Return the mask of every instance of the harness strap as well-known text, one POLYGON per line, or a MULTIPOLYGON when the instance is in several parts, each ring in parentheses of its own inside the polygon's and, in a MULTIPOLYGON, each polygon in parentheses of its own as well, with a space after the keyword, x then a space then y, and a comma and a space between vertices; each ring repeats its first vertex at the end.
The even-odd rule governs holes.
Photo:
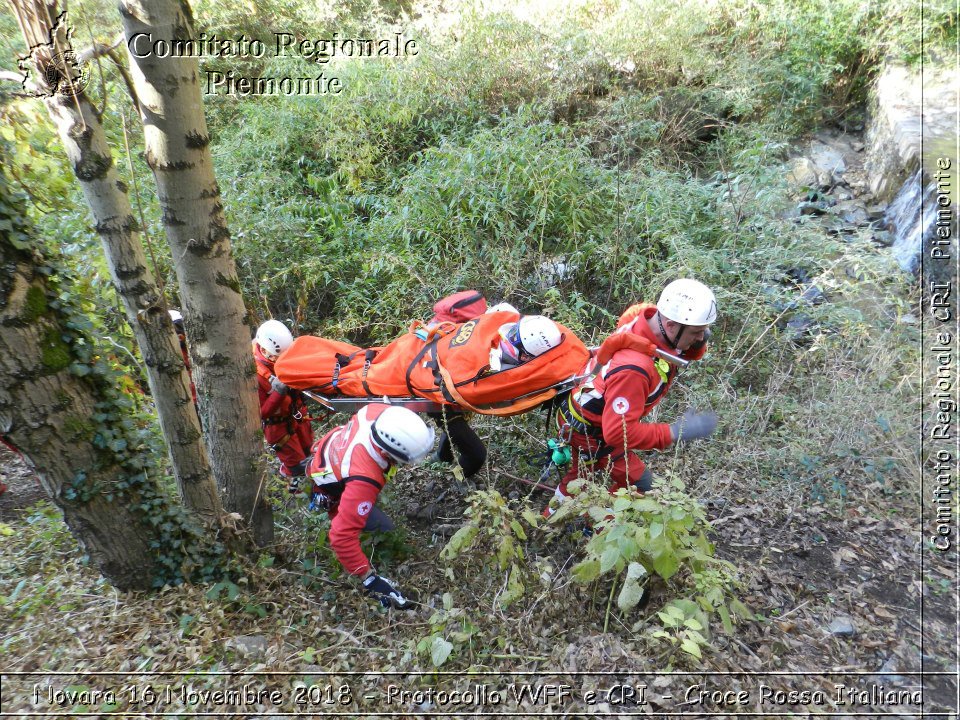
POLYGON ((285 424, 291 421, 293 417, 273 417, 262 419, 261 423, 263 427, 269 426, 285 424))
POLYGON ((354 475, 345 477, 341 482, 345 485, 349 482, 354 481, 361 481, 376 487, 378 491, 383 489, 383 485, 377 482, 373 479, 366 476, 354 475))
POLYGON ((500 408, 493 410, 476 406, 468 402, 460 393, 450 373, 437 361, 437 371, 443 379, 442 389, 445 395, 449 395, 456 404, 472 412, 487 415, 508 415, 519 414, 535 407, 554 397, 558 393, 555 387, 548 388, 541 392, 519 400, 510 406, 509 413, 499 412, 500 408))
POLYGON ((278 441, 270 445, 270 448, 275 451, 282 449, 290 440, 292 438, 292 434, 288 432, 278 441))
POLYGON ((592 424, 578 412, 574 404, 572 395, 569 395, 566 403, 558 407, 558 428, 562 431, 563 425, 567 425, 574 431, 592 437, 597 438, 602 437, 602 429, 592 424))
POLYGON ((436 348, 437 343, 442 335, 436 335, 427 342, 416 355, 406 370, 405 379, 406 385, 410 395, 413 396, 417 395, 412 384, 411 377, 412 373, 426 353, 436 348))
POLYGON ((367 377, 372 361, 377 356, 377 351, 369 348, 365 353, 365 360, 361 376, 361 384, 368 397, 372 397, 373 394, 367 382, 367 377))

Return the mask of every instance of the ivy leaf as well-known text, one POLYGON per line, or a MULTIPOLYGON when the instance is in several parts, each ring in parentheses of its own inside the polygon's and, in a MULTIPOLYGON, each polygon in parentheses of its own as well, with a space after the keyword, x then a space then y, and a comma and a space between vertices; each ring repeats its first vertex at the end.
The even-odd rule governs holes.
POLYGON ((499 602, 502 608, 505 608, 523 596, 525 591, 525 587, 519 578, 519 574, 517 566, 513 565, 510 572, 507 590, 501 596, 499 602))
POLYGON ((665 549, 664 551, 653 558, 653 567, 655 572, 661 577, 666 580, 673 576, 679 569, 680 560, 674 552, 669 549, 665 549))
POLYGON ((741 601, 735 598, 732 598, 729 603, 729 609, 736 615, 744 619, 753 619, 754 615, 741 601))
POLYGON ((644 590, 639 581, 648 574, 642 563, 632 562, 628 566, 626 579, 623 587, 618 595, 617 604, 620 609, 625 612, 632 610, 639 603, 643 596, 644 590))
POLYGON ((441 559, 448 560, 455 558, 464 547, 468 547, 479 532, 479 528, 474 525, 467 525, 457 530, 440 553, 441 559))
POLYGON ((718 614, 719 614, 724 631, 728 634, 731 634, 735 631, 726 605, 720 605, 717 609, 718 614))
POLYGON ((680 648, 684 651, 698 659, 702 659, 702 655, 699 646, 693 641, 688 638, 686 638, 680 642, 680 648))
POLYGON ((607 572, 614 568, 620 558, 620 552, 618 547, 614 546, 608 546, 601 555, 600 562, 600 572, 603 573, 607 572))
POLYGON ((441 636, 435 636, 431 644, 431 659, 435 667, 439 667, 443 665, 449 657, 453 649, 453 645, 441 636))
POLYGON ((613 508, 614 512, 620 512, 626 509, 631 506, 632 502, 630 498, 624 497, 618 497, 613 504, 613 508))
POLYGON ((579 582, 585 584, 596 580, 600 574, 600 561, 594 558, 590 558, 580 562, 572 570, 573 577, 579 582))

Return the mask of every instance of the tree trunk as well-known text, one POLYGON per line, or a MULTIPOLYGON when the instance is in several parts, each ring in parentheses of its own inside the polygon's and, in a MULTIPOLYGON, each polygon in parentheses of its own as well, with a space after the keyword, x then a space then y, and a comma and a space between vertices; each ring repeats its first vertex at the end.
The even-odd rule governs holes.
POLYGON ((132 38, 140 33, 172 42, 194 38, 192 17, 186 0, 121 0, 120 8, 144 130, 146 158, 155 175, 165 229, 172 251, 182 299, 186 329, 191 342, 191 358, 211 463, 227 509, 240 514, 248 522, 259 545, 273 540, 272 512, 262 493, 265 471, 259 458, 262 445, 254 367, 250 345, 251 332, 235 268, 230 240, 208 146, 209 138, 201 101, 197 58, 185 57, 138 57, 129 52, 132 38))
MULTIPOLYGON (((55 48, 43 46, 56 22, 39 3, 28 0, 14 1, 28 47, 35 48, 32 54, 40 91, 66 151, 96 224, 113 281, 145 363, 148 382, 163 433, 168 445, 175 478, 185 506, 211 524, 216 523, 223 511, 211 471, 189 387, 190 380, 164 300, 149 269, 124 184, 119 179, 99 116, 84 92, 77 77, 72 87, 67 78, 59 78, 63 85, 54 88, 44 82, 57 76, 57 67, 52 71, 51 55, 63 56, 72 51, 65 27, 59 25, 55 34, 55 48)), ((60 72, 70 72, 70 67, 60 67, 60 72)))
POLYGON ((185 514, 165 498, 150 473, 150 456, 128 428, 129 402, 116 390, 116 379, 95 361, 90 339, 76 329, 82 322, 82 314, 70 312, 69 289, 57 282, 55 269, 30 249, 20 209, 0 176, 0 319, 0 432, 21 450, 36 471, 45 490, 63 512, 66 523, 102 574, 120 589, 140 589, 185 579, 206 562, 186 557, 209 544, 198 527, 191 526, 185 514))

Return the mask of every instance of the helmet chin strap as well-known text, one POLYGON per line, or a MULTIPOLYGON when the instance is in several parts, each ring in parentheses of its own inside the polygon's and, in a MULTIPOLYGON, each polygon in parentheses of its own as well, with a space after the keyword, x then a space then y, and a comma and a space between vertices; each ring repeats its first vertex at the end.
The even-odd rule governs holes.
POLYGON ((676 349, 682 335, 687 326, 680 324, 680 328, 672 340, 667 334, 663 324, 661 314, 657 311, 657 318, 660 332, 664 338, 672 348, 676 349))

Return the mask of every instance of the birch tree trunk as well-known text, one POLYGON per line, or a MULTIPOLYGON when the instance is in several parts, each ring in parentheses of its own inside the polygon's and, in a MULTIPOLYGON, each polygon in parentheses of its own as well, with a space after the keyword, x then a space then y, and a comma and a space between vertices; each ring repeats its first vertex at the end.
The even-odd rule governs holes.
POLYGON ((0 316, 0 431, 24 454, 37 473, 43 487, 62 512, 68 526, 102 574, 120 589, 142 589, 177 579, 166 572, 169 567, 181 568, 179 548, 171 551, 170 538, 186 546, 179 522, 186 517, 181 510, 179 520, 168 514, 169 507, 155 482, 143 469, 150 464, 124 426, 125 415, 104 392, 103 382, 77 356, 75 320, 64 312, 62 300, 55 310, 51 301, 59 298, 60 290, 49 277, 52 269, 33 251, 22 227, 22 212, 16 208, 0 176, 0 316))
POLYGON ((223 511, 211 471, 189 387, 190 380, 165 303, 148 265, 124 184, 119 179, 99 116, 83 90, 80 77, 62 77, 76 70, 53 57, 68 57, 73 53, 65 26, 59 24, 54 7, 32 0, 12 0, 32 57, 38 86, 87 201, 117 291, 145 363, 148 382, 164 437, 167 441, 177 485, 186 508, 197 513, 207 524, 217 523, 223 511), (54 29, 54 43, 50 43, 50 30, 54 29))
POLYGON ((193 39, 193 22, 186 0, 121 0, 119 5, 144 129, 146 158, 155 175, 163 220, 175 263, 199 402, 212 467, 228 511, 239 513, 251 526, 255 541, 262 545, 273 540, 272 512, 261 491, 266 472, 260 458, 262 444, 254 369, 250 345, 251 331, 232 254, 232 248, 208 147, 209 137, 202 106, 196 57, 157 57, 150 53, 130 53, 131 42, 140 33, 170 42, 193 39))

